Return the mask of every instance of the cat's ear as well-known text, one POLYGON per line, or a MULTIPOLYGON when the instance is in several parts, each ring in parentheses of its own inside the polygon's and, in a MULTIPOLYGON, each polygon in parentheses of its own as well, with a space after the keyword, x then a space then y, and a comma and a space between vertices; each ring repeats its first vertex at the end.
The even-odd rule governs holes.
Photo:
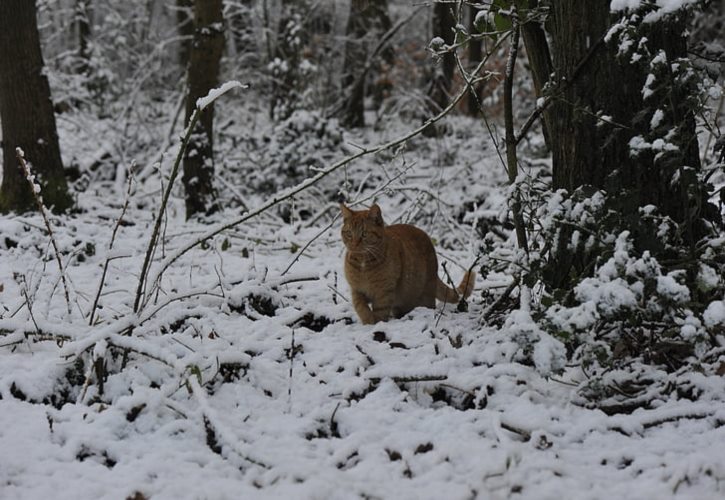
POLYGON ((353 215, 353 212, 347 207, 342 203, 340 203, 340 207, 344 221, 345 220, 349 218, 353 215))
POLYGON ((384 224, 380 207, 376 203, 370 207, 368 213, 368 217, 378 225, 383 226, 384 224))

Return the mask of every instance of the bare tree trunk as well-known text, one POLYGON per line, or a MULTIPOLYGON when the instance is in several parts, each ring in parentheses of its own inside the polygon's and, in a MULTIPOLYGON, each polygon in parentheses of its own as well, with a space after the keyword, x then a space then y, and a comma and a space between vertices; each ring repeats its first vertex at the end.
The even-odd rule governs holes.
POLYGON ((89 47, 91 34, 90 15, 90 8, 91 0, 77 0, 76 3, 75 21, 78 35, 78 54, 79 58, 78 73, 83 74, 88 73, 90 62, 90 54, 89 47))
MULTIPOLYGON (((282 6, 277 31, 272 60, 273 64, 270 114, 273 119, 282 120, 287 119, 300 105, 303 99, 302 90, 304 86, 301 64, 303 60, 303 51, 309 42, 309 35, 306 14, 310 8, 307 0, 287 0, 282 6)), ((266 2, 264 3, 266 23, 271 22, 266 2)))
MULTIPOLYGON (((517 0, 518 10, 523 19, 521 25, 521 33, 532 74, 536 98, 544 96, 544 87, 548 81, 552 71, 552 62, 549 47, 543 27, 539 18, 538 0, 528 0, 528 8, 521 7, 522 0, 517 0)), ((543 131, 546 144, 551 149, 549 130, 553 125, 551 111, 546 109, 543 113, 543 131)))
POLYGON ((179 61, 182 67, 186 67, 189 61, 189 57, 191 49, 194 32, 194 25, 193 12, 194 4, 193 0, 176 0, 176 19, 178 31, 180 36, 184 37, 180 43, 179 54, 179 61))
MULTIPOLYGON (((471 38, 468 43, 468 61, 469 67, 474 68, 481 62, 483 51, 483 43, 481 38, 471 38)), ((482 85, 477 83, 467 96, 466 106, 468 114, 472 116, 476 116, 480 113, 480 109, 482 90, 482 85)), ((479 11, 480 0, 474 0, 468 6, 469 19, 468 20, 468 28, 470 35, 477 32, 475 25, 476 16, 479 11)))
MULTIPOLYGON (((442 55, 442 60, 440 66, 436 67, 433 74, 428 92, 428 96, 436 112, 440 111, 448 105, 450 97, 450 90, 453 76, 456 65, 455 55, 451 50, 442 55)), ((447 46, 453 45, 455 38, 454 28, 456 23, 456 19, 454 13, 455 4, 449 3, 435 3, 433 14, 433 36, 442 39, 447 46)))
POLYGON ((56 126, 48 81, 43 72, 44 68, 38 31, 35 2, 27 0, 3 0, 0 19, 0 121, 2 125, 3 181, 0 190, 0 211, 5 212, 11 210, 23 211, 35 209, 34 199, 16 157, 15 147, 22 148, 41 186, 45 204, 57 211, 63 211, 71 207, 73 199, 69 196, 61 158, 56 126))
MULTIPOLYGON (((366 76, 370 73, 364 74, 364 67, 370 54, 365 40, 371 39, 374 33, 382 34, 388 31, 392 26, 388 13, 388 0, 351 0, 350 9, 346 31, 345 57, 343 70, 342 85, 343 91, 347 93, 346 105, 342 121, 345 126, 352 127, 359 127, 364 126, 364 100, 366 93, 366 76)), ((392 48, 388 47, 382 50, 381 56, 386 64, 392 64, 394 53, 392 48)))
MULTIPOLYGON (((224 43, 222 7, 222 0, 194 0, 195 31, 188 68, 188 92, 186 104, 186 124, 195 110, 197 99, 206 96, 210 90, 218 85, 219 66, 224 43)), ((184 157, 183 168, 183 181, 186 192, 186 218, 196 214, 210 213, 218 209, 215 199, 215 192, 213 188, 214 161, 213 156, 213 130, 214 108, 213 103, 202 112, 190 140, 184 157)))

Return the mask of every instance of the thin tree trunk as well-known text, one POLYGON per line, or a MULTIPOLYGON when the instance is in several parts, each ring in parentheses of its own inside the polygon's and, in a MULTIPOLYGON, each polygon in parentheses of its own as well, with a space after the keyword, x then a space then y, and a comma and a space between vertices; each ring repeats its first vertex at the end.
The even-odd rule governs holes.
MULTIPOLYGON (((366 45, 366 40, 375 32, 386 33, 392 26, 388 13, 388 0, 351 0, 346 33, 345 55, 343 67, 342 85, 343 91, 347 93, 346 104, 342 121, 345 126, 352 127, 359 127, 364 126, 364 100, 366 93, 364 67, 369 55, 366 45)), ((382 59, 388 64, 392 64, 394 53, 391 47, 386 47, 381 54, 382 59)))
POLYGON ((78 52, 79 60, 78 71, 81 75, 87 73, 90 65, 90 52, 89 47, 91 34, 90 15, 90 6, 91 0, 77 0, 75 18, 78 37, 78 52))
POLYGON ((193 6, 193 0, 176 0, 176 20, 178 31, 180 36, 184 37, 180 43, 179 52, 179 61, 182 67, 186 68, 188 64, 194 31, 193 6))
MULTIPOLYGON (((513 19, 513 34, 506 67, 504 82, 504 112, 506 153, 509 184, 515 186, 518 176, 518 163, 516 147, 517 147, 513 120, 513 80, 518 50, 520 35, 520 29, 518 21, 513 19)), ((522 211, 522 206, 518 189, 515 190, 512 202, 513 217, 518 247, 528 254, 529 250, 522 211)))
MULTIPOLYGON (((450 91, 453 76, 456 65, 455 55, 451 50, 443 54, 440 66, 435 68, 428 93, 429 98, 434 107, 435 113, 446 107, 450 98, 450 91)), ((433 36, 441 38, 447 46, 454 45, 455 37, 454 29, 456 21, 454 14, 454 10, 455 4, 449 3, 435 3, 433 15, 433 36)))
MULTIPOLYGON (((552 63, 549 47, 543 27, 535 16, 538 4, 538 0, 528 0, 528 9, 521 6, 523 0, 517 0, 519 14, 526 18, 522 20, 521 33, 532 74, 536 98, 544 97, 544 88, 548 81, 552 72, 552 63)), ((543 113, 543 131, 546 144, 551 149, 549 134, 549 129, 555 125, 552 121, 551 111, 546 109, 543 113)))
MULTIPOLYGON (((468 93, 466 105, 468 114, 472 116, 477 116, 480 112, 482 89, 482 84, 477 84, 468 93)), ((468 43, 468 64, 470 68, 474 68, 479 64, 482 59, 483 43, 481 38, 471 38, 468 43)), ((468 5, 469 16, 468 25, 469 33, 476 34, 475 20, 476 16, 480 9, 480 0, 475 0, 468 5)))
POLYGON ((35 1, 23 0, 3 0, 0 19, 0 121, 2 125, 3 181, 0 190, 0 211, 5 212, 11 210, 23 211, 35 209, 35 201, 16 157, 15 147, 21 147, 40 183, 45 204, 57 211, 64 211, 72 205, 72 200, 69 196, 61 158, 56 126, 48 81, 43 72, 44 68, 37 25, 35 1))
MULTIPOLYGON (((188 69, 188 92, 186 106, 186 124, 195 110, 197 99, 206 96, 210 90, 218 85, 219 66, 224 44, 222 6, 222 0, 194 0, 195 30, 188 69)), ((186 192, 186 213, 187 219, 195 214, 211 213, 217 209, 213 184, 214 163, 213 154, 213 130, 214 108, 213 102, 201 114, 198 123, 193 131, 183 162, 183 181, 186 192)))

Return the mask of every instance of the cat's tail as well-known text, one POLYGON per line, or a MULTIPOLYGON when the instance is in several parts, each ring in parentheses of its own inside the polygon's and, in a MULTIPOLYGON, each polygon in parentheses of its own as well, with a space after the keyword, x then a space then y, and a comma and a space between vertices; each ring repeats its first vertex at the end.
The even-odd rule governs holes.
POLYGON ((436 298, 445 303, 458 303, 461 299, 461 294, 464 298, 468 298, 472 293, 475 283, 476 273, 473 271, 467 271, 457 289, 454 289, 448 286, 439 278, 437 279, 436 298))

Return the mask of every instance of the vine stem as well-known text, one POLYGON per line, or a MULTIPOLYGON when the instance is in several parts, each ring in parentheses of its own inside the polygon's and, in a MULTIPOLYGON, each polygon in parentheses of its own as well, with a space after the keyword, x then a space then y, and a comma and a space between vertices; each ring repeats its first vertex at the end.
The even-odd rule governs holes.
POLYGON ((513 13, 512 19, 513 25, 513 38, 511 42, 505 73, 504 86, 504 109, 505 131, 506 155, 509 184, 515 189, 512 207, 514 223, 518 246, 528 254, 528 242, 522 212, 520 197, 516 184, 518 175, 518 162, 516 149, 517 145, 516 136, 514 131, 512 103, 512 94, 514 70, 517 57, 520 34, 520 26, 516 11, 516 7, 512 5, 513 13))
POLYGON ((133 309, 134 313, 138 313, 140 308, 142 298, 144 294, 144 289, 147 282, 147 277, 153 253, 157 243, 162 222, 166 208, 175 180, 178 175, 180 164, 192 133, 199 118, 200 114, 200 109, 198 105, 192 115, 174 164, 165 190, 162 199, 149 242, 142 267, 136 292, 133 309))

